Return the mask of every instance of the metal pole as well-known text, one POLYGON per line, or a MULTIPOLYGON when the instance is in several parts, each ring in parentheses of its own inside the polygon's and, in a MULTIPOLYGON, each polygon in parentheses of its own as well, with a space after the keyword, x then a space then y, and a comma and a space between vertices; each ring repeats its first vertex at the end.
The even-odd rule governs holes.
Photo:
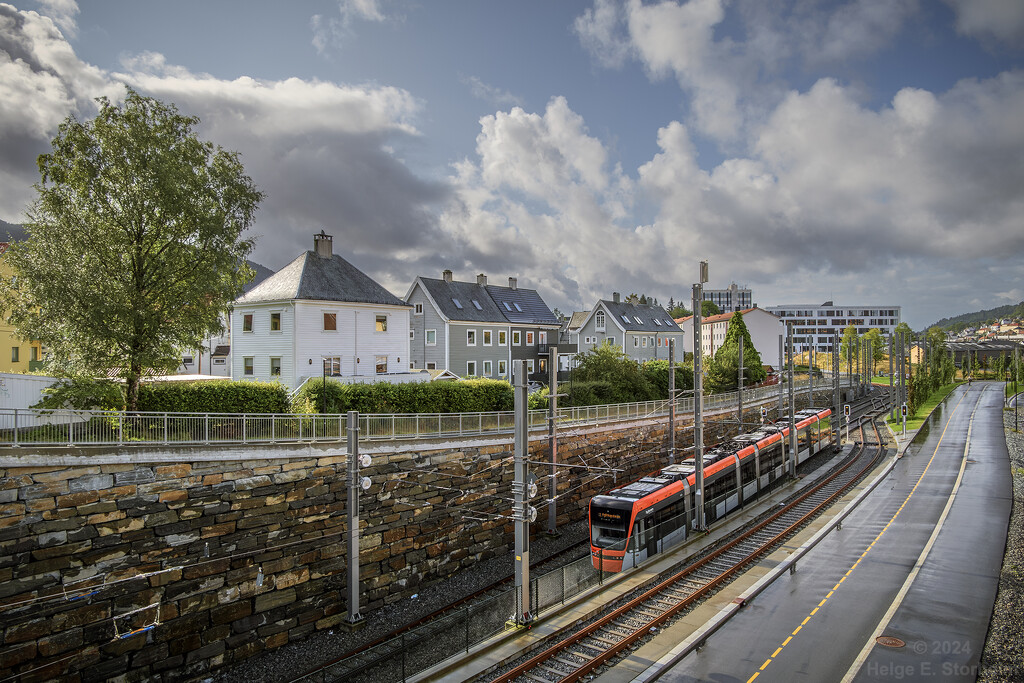
POLYGON ((696 518, 697 530, 705 530, 704 502, 703 443, 703 434, 702 411, 703 406, 702 331, 701 313, 702 291, 702 284, 698 283, 693 285, 694 335, 694 455, 696 487, 695 496, 696 518))
POLYGON ((814 371, 815 367, 814 362, 814 355, 815 349, 812 341, 809 353, 809 385, 810 389, 809 398, 809 405, 812 409, 814 406, 814 371))
POLYGON ((890 390, 889 394, 890 406, 890 418, 895 419, 895 401, 893 371, 893 339, 891 333, 889 336, 888 352, 889 360, 889 386, 890 390))
POLYGON ((792 322, 787 322, 787 328, 788 350, 788 370, 789 378, 788 382, 789 392, 789 423, 790 445, 790 473, 792 477, 796 476, 797 443, 797 439, 795 427, 795 406, 794 383, 793 350, 792 322))
POLYGON ((675 455, 676 451, 675 440, 676 395, 675 382, 675 360, 674 337, 668 340, 669 346, 668 352, 669 364, 668 395, 669 401, 669 444, 668 461, 670 465, 675 464, 675 455))
POLYGON ((556 509, 557 487, 556 475, 557 471, 557 400, 558 396, 557 389, 557 345, 549 348, 549 438, 550 460, 548 514, 548 534, 552 535, 556 534, 556 509))
POLYGON ((839 420, 840 402, 840 390, 838 370, 838 364, 840 355, 838 334, 833 333, 832 340, 832 358, 833 376, 832 380, 833 386, 833 418, 834 444, 838 444, 840 436, 840 424, 839 420))
POLYGON ((364 622, 360 611, 359 578, 360 574, 359 549, 359 502, 358 498, 359 486, 358 468, 359 464, 358 443, 358 411, 348 411, 347 416, 347 434, 348 452, 347 471, 348 487, 347 522, 348 526, 346 531, 348 574, 348 622, 350 626, 364 622))
POLYGON ((744 369, 743 356, 744 340, 740 339, 738 351, 738 391, 737 402, 738 406, 737 413, 737 418, 741 434, 743 430, 743 399, 744 369))
POLYGON ((515 367, 514 407, 515 411, 514 446, 514 473, 513 490, 515 498, 513 514, 515 526, 515 585, 517 597, 515 618, 517 625, 525 625, 531 621, 529 587, 529 522, 527 496, 527 472, 528 430, 526 360, 516 360, 515 367))
POLYGON ((785 410, 784 405, 785 385, 783 381, 783 377, 785 365, 784 346, 784 336, 780 334, 778 340, 779 340, 778 357, 779 393, 778 416, 781 416, 785 410))

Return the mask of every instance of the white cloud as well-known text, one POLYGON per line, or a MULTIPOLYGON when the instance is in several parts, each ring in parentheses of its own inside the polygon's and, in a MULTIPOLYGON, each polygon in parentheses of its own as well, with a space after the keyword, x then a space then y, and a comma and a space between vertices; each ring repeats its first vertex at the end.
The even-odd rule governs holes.
POLYGON ((481 100, 497 108, 501 108, 521 105, 521 98, 508 91, 490 85, 484 82, 476 76, 468 76, 460 79, 462 83, 468 86, 472 95, 476 98, 481 100))
POLYGON ((956 27, 958 32, 985 41, 993 38, 1018 49, 1024 39, 1024 4, 1018 0, 944 0, 956 12, 956 27))
POLYGON ((339 14, 335 17, 327 17, 319 14, 311 16, 312 43, 319 53, 324 54, 332 47, 337 47, 343 44, 345 39, 353 34, 352 26, 357 21, 384 22, 388 18, 382 10, 378 0, 339 0, 338 5, 339 14))
POLYGON ((80 12, 77 2, 74 0, 39 0, 39 4, 44 9, 43 13, 53 19, 54 23, 60 28, 64 35, 70 38, 76 37, 78 28, 75 18, 80 12))

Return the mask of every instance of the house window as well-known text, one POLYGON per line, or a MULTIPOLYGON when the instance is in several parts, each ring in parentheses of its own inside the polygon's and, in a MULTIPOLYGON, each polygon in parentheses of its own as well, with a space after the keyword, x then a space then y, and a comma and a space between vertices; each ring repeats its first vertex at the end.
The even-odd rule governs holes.
POLYGON ((270 331, 281 331, 281 312, 272 312, 270 315, 270 331))
POLYGON ((375 360, 376 374, 386 374, 388 371, 388 355, 376 355, 375 360))
POLYGON ((492 330, 485 330, 482 332, 483 338, 483 346, 492 346, 492 330))
POLYGON ((476 376, 476 361, 467 361, 467 376, 476 376))
POLYGON ((607 336, 607 341, 610 346, 614 346, 615 344, 615 337, 611 336, 609 336, 608 338, 607 336))
POLYGON ((498 346, 507 346, 507 332, 503 330, 498 332, 498 346))
POLYGON ((281 357, 270 357, 270 375, 279 377, 281 374, 281 357))
POLYGON ((476 330, 467 330, 467 346, 476 346, 476 330))
POLYGON ((182 360, 182 364, 185 366, 189 366, 193 364, 193 357, 191 356, 183 356, 182 360))
POLYGON ((543 345, 547 344, 547 331, 539 331, 538 334, 538 344, 543 345))
POLYGON ((34 346, 30 348, 30 361, 35 362, 39 360, 39 348, 34 346))
POLYGON ((512 344, 516 346, 521 346, 521 331, 512 331, 512 344))
POLYGON ((331 312, 323 312, 323 331, 337 331, 337 313, 331 312))
POLYGON ((435 370, 436 368, 436 362, 427 362, 426 365, 426 369, 429 370, 435 370))
POLYGON ((642 348, 647 348, 648 343, 648 339, 647 337, 643 337, 642 340, 642 348))
POLYGON ((547 368, 547 364, 546 359, 541 358, 539 361, 539 372, 543 373, 546 372, 547 368))
POLYGON ((429 329, 425 331, 425 345, 430 346, 436 346, 436 329, 429 329))
POLYGON ((526 345, 531 347, 534 343, 534 334, 532 331, 528 331, 527 333, 526 331, 526 345))
POLYGON ((336 377, 341 375, 341 356, 334 356, 332 357, 323 357, 322 361, 323 367, 323 373, 327 376, 336 377))
POLYGON ((415 306, 414 313, 417 315, 422 315, 423 313, 423 304, 421 303, 416 303, 415 306))
POLYGON ((535 362, 533 359, 529 359, 528 361, 527 359, 527 372, 529 373, 533 373, 535 369, 535 362))
POLYGON ((488 377, 492 376, 492 361, 488 360, 482 361, 483 376, 488 377))
POLYGON ((377 332, 387 332, 387 315, 376 315, 375 330, 377 332))
POLYGON ((605 331, 606 326, 606 322, 605 313, 602 311, 598 311, 595 315, 595 330, 601 332, 605 331))
POLYGON ((254 357, 243 357, 243 375, 250 376, 254 375, 254 357))
POLYGON ((498 375, 503 377, 507 375, 507 362, 504 360, 498 360, 498 375))
POLYGON ((639 348, 639 337, 635 335, 633 337, 634 344, 634 348, 639 348))
POLYGON ((213 365, 225 365, 226 363, 226 359, 222 358, 216 358, 212 360, 213 365))
POLYGON ((253 313, 247 313, 243 315, 243 319, 242 332, 253 332, 253 313))
POLYGON ((410 330, 409 334, 409 338, 410 340, 414 340, 415 338, 415 330, 410 330))

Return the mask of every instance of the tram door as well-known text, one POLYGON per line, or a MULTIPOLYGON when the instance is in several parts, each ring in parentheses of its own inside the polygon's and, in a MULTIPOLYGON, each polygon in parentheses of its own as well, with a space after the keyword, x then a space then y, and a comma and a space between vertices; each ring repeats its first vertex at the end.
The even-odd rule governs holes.
POLYGON ((648 518, 637 522, 637 547, 646 549, 646 556, 649 558, 657 553, 657 536, 655 532, 655 527, 654 518, 648 518))

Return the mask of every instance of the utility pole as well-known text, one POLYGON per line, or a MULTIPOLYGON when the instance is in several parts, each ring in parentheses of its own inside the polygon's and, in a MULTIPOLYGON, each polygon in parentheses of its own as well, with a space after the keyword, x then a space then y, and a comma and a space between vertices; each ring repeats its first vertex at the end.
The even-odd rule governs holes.
POLYGON ((557 469, 557 400, 559 396, 557 391, 558 359, 558 351, 557 346, 551 346, 549 350, 549 439, 550 461, 548 513, 548 525, 547 534, 556 535, 556 516, 557 481, 556 477, 557 469))
POLYGON ((529 506, 527 499, 528 424, 527 405, 527 369, 525 360, 516 360, 515 367, 514 408, 515 412, 514 433, 514 479, 513 483, 514 503, 513 516, 515 527, 515 587, 517 596, 515 618, 516 626, 527 626, 533 618, 530 612, 529 543, 529 526, 532 514, 535 518, 536 511, 529 506))
POLYGON ((693 285, 694 337, 694 453, 696 488, 695 496, 697 529, 701 531, 705 530, 703 452, 703 396, 702 325, 701 307, 703 298, 703 284, 708 280, 708 261, 700 262, 699 282, 693 285))
POLYGON ((669 446, 668 459, 669 465, 675 464, 675 455, 676 451, 675 440, 676 395, 675 382, 675 353, 674 338, 668 338, 669 348, 668 352, 669 364, 668 396, 669 398, 669 446))
MULTIPOLYGON (((347 526, 346 532, 348 573, 347 598, 347 628, 354 630, 366 625, 360 611, 359 579, 360 575, 359 548, 359 500, 358 496, 361 483, 358 474, 360 459, 358 451, 358 411, 348 411, 347 416, 347 526)), ((369 480, 365 480, 368 489, 369 480)))
POLYGON ((890 406, 890 415, 891 419, 895 419, 895 410, 896 406, 894 389, 893 368, 893 339, 890 333, 888 341, 889 371, 889 378, 890 390, 889 394, 890 406))
POLYGON ((785 410, 784 406, 785 386, 783 379, 785 366, 784 345, 784 335, 780 334, 778 339, 779 343, 778 356, 779 394, 778 415, 781 416, 785 410))
POLYGON ((737 404, 738 402, 737 416, 740 434, 743 432, 743 403, 744 367, 743 356, 744 340, 741 338, 738 350, 738 389, 737 404))
POLYGON ((839 420, 840 402, 840 388, 838 370, 840 352, 838 335, 833 332, 832 341, 832 359, 833 375, 832 379, 833 387, 833 415, 832 419, 833 429, 835 436, 833 441, 834 445, 839 443, 839 430, 840 424, 839 420))
POLYGON ((795 405, 794 382, 793 351, 793 329, 792 322, 787 322, 788 355, 788 371, 789 377, 788 381, 789 393, 789 425, 790 447, 790 475, 795 478, 796 474, 797 444, 797 438, 795 426, 795 405))
POLYGON ((815 348, 812 342, 809 352, 809 372, 810 382, 809 407, 814 408, 814 384, 815 366, 814 362, 815 348))

